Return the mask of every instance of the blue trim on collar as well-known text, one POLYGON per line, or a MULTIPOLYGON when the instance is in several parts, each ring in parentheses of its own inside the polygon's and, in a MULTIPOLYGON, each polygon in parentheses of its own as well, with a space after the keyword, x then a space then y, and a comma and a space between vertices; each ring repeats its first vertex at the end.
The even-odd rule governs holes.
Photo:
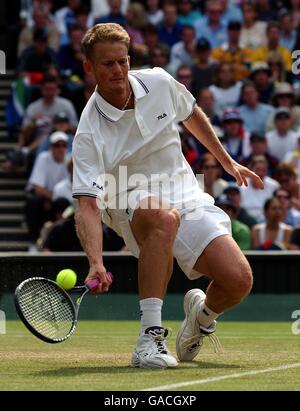
POLYGON ((99 113, 101 115, 107 120, 111 122, 115 122, 114 120, 110 118, 101 110, 96 101, 95 102, 95 107, 96 109, 99 113))

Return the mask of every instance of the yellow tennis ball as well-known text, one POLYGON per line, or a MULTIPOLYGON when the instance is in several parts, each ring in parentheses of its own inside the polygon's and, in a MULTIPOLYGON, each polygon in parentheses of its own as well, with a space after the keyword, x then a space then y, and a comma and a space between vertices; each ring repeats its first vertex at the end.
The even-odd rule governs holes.
POLYGON ((73 288, 75 285, 77 281, 77 276, 75 272, 71 269, 63 269, 57 274, 56 281, 58 285, 64 289, 68 290, 73 288))

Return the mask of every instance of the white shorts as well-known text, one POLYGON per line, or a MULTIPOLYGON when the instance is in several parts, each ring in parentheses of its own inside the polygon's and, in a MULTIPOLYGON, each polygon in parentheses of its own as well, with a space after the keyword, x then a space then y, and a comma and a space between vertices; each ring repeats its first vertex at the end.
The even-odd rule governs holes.
MULTIPOLYGON (((227 214, 222 210, 211 203, 207 202, 195 208, 189 208, 178 210, 181 217, 180 225, 174 243, 173 250, 173 254, 176 259, 179 266, 189 279, 196 279, 203 275, 193 269, 198 258, 211 241, 220 236, 225 235, 231 235, 231 223, 227 214)), ((108 208, 102 212, 102 218, 104 223, 114 230, 117 234, 123 238, 127 247, 134 256, 138 259, 140 250, 130 227, 130 222, 133 216, 134 210, 113 210, 108 208)))

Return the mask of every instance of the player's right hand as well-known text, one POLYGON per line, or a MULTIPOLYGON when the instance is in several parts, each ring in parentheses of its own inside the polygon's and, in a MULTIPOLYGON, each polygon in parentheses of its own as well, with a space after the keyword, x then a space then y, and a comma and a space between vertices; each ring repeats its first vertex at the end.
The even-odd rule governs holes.
POLYGON ((99 278, 100 282, 98 288, 92 293, 103 293, 108 291, 110 286, 112 282, 112 278, 110 274, 107 272, 105 267, 101 264, 93 266, 90 267, 88 275, 85 280, 85 283, 94 278, 99 278))

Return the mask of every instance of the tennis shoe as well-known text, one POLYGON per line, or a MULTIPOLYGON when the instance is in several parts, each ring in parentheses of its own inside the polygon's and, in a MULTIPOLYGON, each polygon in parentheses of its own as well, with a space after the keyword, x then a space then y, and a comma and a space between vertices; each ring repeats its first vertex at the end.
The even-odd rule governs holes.
POLYGON ((176 350, 179 361, 192 361, 197 356, 200 351, 206 336, 209 337, 213 344, 216 352, 220 350, 221 348, 218 338, 213 334, 216 330, 216 321, 214 320, 211 325, 207 328, 200 325, 197 319, 197 315, 199 310, 200 304, 206 299, 206 295, 201 289, 192 289, 185 294, 184 301, 184 306, 185 318, 178 333, 176 341, 176 350))
POLYGON ((132 366, 137 367, 149 369, 159 369, 171 367, 176 367, 178 364, 176 359, 172 355, 168 349, 165 342, 170 332, 168 329, 161 327, 157 327, 153 326, 155 327, 150 327, 145 330, 144 334, 140 335, 138 339, 136 348, 132 355, 132 366))

